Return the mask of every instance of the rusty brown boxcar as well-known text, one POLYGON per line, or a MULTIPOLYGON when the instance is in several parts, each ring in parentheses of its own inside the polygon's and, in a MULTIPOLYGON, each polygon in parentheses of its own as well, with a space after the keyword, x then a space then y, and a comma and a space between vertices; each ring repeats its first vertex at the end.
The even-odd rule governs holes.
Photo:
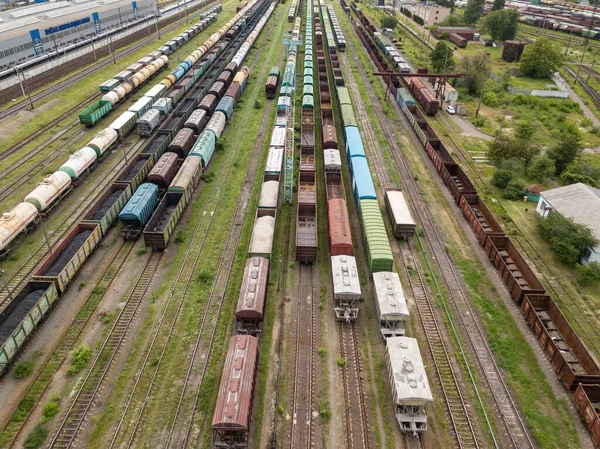
POLYGON ((208 115, 206 110, 202 109, 196 109, 187 120, 184 125, 187 128, 192 129, 195 135, 199 135, 204 129, 208 121, 208 115))
POLYGON ((187 127, 180 130, 171 143, 168 148, 168 151, 176 154, 180 159, 184 159, 190 151, 195 141, 194 131, 187 127))
POLYGON ((217 79, 218 82, 222 82, 225 86, 228 86, 232 80, 233 79, 233 75, 230 71, 224 70, 219 76, 217 79))
POLYGON ((178 157, 176 153, 170 152, 166 152, 159 160, 147 176, 148 181, 157 185, 161 189, 167 189, 173 179, 177 173, 178 169, 178 157))
POLYGON ((477 191, 466 174, 461 167, 453 163, 445 163, 441 174, 444 183, 449 189, 456 203, 459 204, 462 196, 477 196, 477 191))
POLYGON ((336 130, 334 125, 330 124, 324 124, 322 128, 323 149, 337 149, 338 145, 336 130))
POLYGON ((460 202, 460 207, 466 219, 468 220, 476 235, 480 244, 484 247, 488 236, 501 237, 505 235, 499 223, 485 204, 478 196, 462 196, 460 202))
POLYGON ((569 390, 574 390, 579 383, 600 383, 600 369, 585 345, 575 332, 552 298, 543 294, 526 294, 521 305, 521 309, 526 321, 564 384, 569 390))
POLYGON ((600 447, 600 384, 589 385, 579 384, 573 396, 576 407, 579 413, 593 437, 596 447, 600 447))
POLYGON ((215 96, 219 99, 222 97, 225 92, 226 88, 226 86, 223 82, 219 81, 216 81, 210 88, 207 94, 211 94, 215 96))
POLYGON ((269 273, 269 259, 262 257, 249 257, 246 262, 243 279, 237 304, 236 313, 237 333, 249 333, 253 335, 260 334, 264 317, 267 290, 269 273))
POLYGON ((300 172, 299 177, 299 184, 297 206, 296 246, 296 259, 302 262, 312 262, 316 260, 317 252, 317 223, 316 208, 317 204, 316 191, 316 176, 314 172, 300 172))
POLYGON ((214 111, 218 103, 218 98, 213 94, 206 94, 200 103, 198 107, 199 108, 205 110, 211 116, 214 111))
POLYGON ((272 75, 267 78, 267 80, 265 86, 265 90, 266 98, 269 99, 274 99, 276 95, 278 81, 278 77, 273 75, 272 75))
POLYGON ((486 241, 485 250, 491 262, 495 266, 508 289, 511 296, 517 304, 520 304, 525 294, 544 294, 546 291, 531 269, 512 242, 508 237, 490 237, 486 241))

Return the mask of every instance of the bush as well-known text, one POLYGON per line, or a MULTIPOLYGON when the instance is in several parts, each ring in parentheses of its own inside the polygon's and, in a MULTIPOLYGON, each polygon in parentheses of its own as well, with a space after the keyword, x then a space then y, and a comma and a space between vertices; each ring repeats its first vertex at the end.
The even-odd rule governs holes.
POLYGON ((491 183, 495 186, 504 189, 508 186, 509 182, 512 180, 513 174, 509 171, 500 169, 495 172, 492 178, 491 183))
POLYGON ((319 414, 321 417, 323 421, 328 421, 331 417, 331 410, 328 402, 324 399, 319 399, 319 414))
POLYGON ((37 449, 41 447, 45 441, 49 432, 43 424, 38 424, 34 429, 28 436, 25 441, 23 447, 26 449, 37 449))
POLYGON ((518 120, 515 124, 515 137, 524 140, 529 140, 535 134, 536 130, 535 124, 533 122, 526 120, 518 120))
POLYGON ((473 125, 480 128, 484 126, 485 126, 486 122, 485 118, 478 116, 479 117, 474 117, 472 120, 473 125))
POLYGON ((46 423, 49 421, 58 413, 59 409, 59 403, 56 401, 50 401, 44 405, 40 422, 42 423, 46 423))
POLYGON ((594 187, 596 186, 596 181, 588 176, 576 173, 566 172, 561 173, 561 178, 565 184, 572 184, 580 182, 588 185, 594 187))
POLYGON ((585 265, 577 264, 576 268, 579 278, 579 283, 584 285, 600 281, 600 264, 597 262, 590 262, 585 265))
POLYGON ((84 344, 78 348, 71 351, 71 365, 67 371, 67 376, 71 377, 78 373, 87 366, 91 358, 91 350, 89 346, 84 344))
POLYGON ((207 183, 211 183, 215 180, 216 176, 214 172, 212 171, 211 171, 203 174, 201 177, 202 180, 207 183))
POLYGON ((136 255, 139 256, 143 255, 147 253, 147 248, 144 246, 143 246, 138 250, 136 251, 136 255))
POLYGON ((263 106, 261 102, 257 100, 254 103, 254 109, 261 109, 263 106))
POLYGON ((577 263, 581 254, 589 247, 597 243, 589 228, 583 225, 575 223, 572 219, 567 218, 556 212, 552 212, 545 218, 539 216, 536 218, 537 222, 537 229, 540 234, 546 241, 550 243, 550 248, 562 262, 572 265, 577 263))
POLYGON ((499 106, 503 103, 502 102, 493 92, 488 92, 484 93, 482 101, 486 106, 494 108, 499 106))
POLYGON ((341 367, 345 366, 346 362, 344 358, 343 357, 339 357, 338 356, 337 361, 338 366, 342 366, 341 367))
POLYGON ((17 379, 22 379, 29 376, 33 371, 34 363, 30 361, 27 361, 17 364, 14 373, 14 378, 17 379))
POLYGON ((525 192, 525 184, 521 180, 517 179, 512 179, 508 184, 505 189, 503 193, 504 198, 511 200, 520 200, 524 196, 525 192))

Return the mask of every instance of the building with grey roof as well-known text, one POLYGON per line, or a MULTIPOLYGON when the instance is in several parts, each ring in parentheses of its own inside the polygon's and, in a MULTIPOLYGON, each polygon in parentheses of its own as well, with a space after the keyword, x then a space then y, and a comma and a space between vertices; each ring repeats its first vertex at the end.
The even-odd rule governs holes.
MULTIPOLYGON (((566 217, 571 218, 577 223, 587 226, 591 231, 595 238, 600 242, 600 190, 582 183, 577 183, 571 185, 557 188, 541 192, 536 211, 541 215, 545 217, 553 211, 555 211, 566 217)), ((585 264, 592 261, 600 262, 600 243, 592 247, 588 248, 585 253, 581 258, 581 263, 585 264)))

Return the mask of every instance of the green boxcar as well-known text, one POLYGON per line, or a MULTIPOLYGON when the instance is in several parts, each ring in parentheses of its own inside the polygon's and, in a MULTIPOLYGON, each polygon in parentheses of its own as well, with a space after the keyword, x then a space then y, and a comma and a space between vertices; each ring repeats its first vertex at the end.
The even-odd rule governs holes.
POLYGON ((305 109, 314 109, 314 99, 313 95, 304 95, 302 101, 302 108, 305 109))
POLYGON ((167 192, 150 219, 143 232, 144 240, 146 247, 151 247, 157 250, 163 250, 167 247, 171 237, 176 227, 177 223, 186 204, 184 193, 177 193, 167 192))
POLYGON ((99 89, 101 93, 106 93, 114 89, 120 85, 121 81, 115 79, 111 79, 104 82, 100 85, 99 84, 99 89))
POLYGON ((310 67, 305 67, 304 70, 303 75, 306 76, 313 76, 313 69, 310 67))
POLYGON ((303 80, 303 84, 306 85, 313 85, 313 77, 311 76, 304 76, 303 80))
POLYGON ((114 183, 98 202, 92 207, 87 215, 83 218, 82 223, 99 224, 101 229, 102 235, 106 236, 114 223, 117 219, 119 214, 132 195, 132 188, 130 184, 124 183, 114 183), (107 211, 102 213, 103 209, 107 211))
POLYGON ((285 72, 284 75, 282 85, 284 87, 293 87, 294 83, 294 73, 292 72, 285 72))
POLYGON ((308 85, 308 84, 303 86, 303 95, 309 95, 313 96, 314 94, 314 89, 313 85, 308 85))
POLYGON ((12 362, 17 356, 20 350, 24 346, 39 324, 59 298, 55 282, 41 281, 30 281, 25 286, 0 314, 0 329, 4 336, 0 341, 0 374, 6 372, 12 362), (27 303, 28 307, 18 307, 27 303))
POLYGON ((80 123, 90 127, 94 126, 98 121, 109 113, 112 109, 112 103, 109 101, 100 100, 92 105, 84 109, 79 115, 80 123))
POLYGON ((337 87, 337 92, 340 106, 341 105, 350 105, 352 104, 350 96, 347 88, 345 87, 337 87))
POLYGON ((393 271, 393 257, 389 243, 388 237, 377 200, 360 200, 360 218, 365 240, 365 245, 370 273, 385 271, 393 271))
POLYGON ((357 123, 352 106, 350 105, 342 105, 341 108, 341 112, 343 124, 344 127, 351 126, 358 126, 357 123))

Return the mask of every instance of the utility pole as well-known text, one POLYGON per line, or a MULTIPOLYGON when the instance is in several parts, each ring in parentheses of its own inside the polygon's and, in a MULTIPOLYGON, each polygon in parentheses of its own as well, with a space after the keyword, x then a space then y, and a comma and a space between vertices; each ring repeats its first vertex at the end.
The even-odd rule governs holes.
POLYGON ((579 65, 578 66, 577 74, 576 75, 573 84, 575 86, 579 77, 579 75, 585 54, 587 50, 587 47, 589 43, 589 38, 586 38, 585 41, 584 47, 579 65))
POLYGON ((108 47, 109 53, 112 57, 114 65, 115 63, 116 65, 116 61, 113 49, 111 49, 111 38, 110 34, 107 34, 108 47))
POLYGON ((0 271, 0 277, 2 277, 6 291, 7 291, 8 298, 9 298, 11 302, 14 300, 12 293, 9 288, 5 277, 4 276, 5 271, 6 270, 2 269, 0 271))
POLYGON ((594 51, 593 54, 593 59, 591 67, 591 69, 588 73, 587 80, 585 81, 589 81, 591 73, 594 67, 596 55, 596 51, 594 51))
POLYGON ((155 16, 156 22, 155 21, 156 26, 156 30, 158 35, 158 39, 162 38, 161 37, 160 29, 158 23, 158 10, 157 8, 157 12, 155 16))
POLYGON ((96 55, 94 43, 94 37, 96 36, 92 36, 91 41, 92 51, 93 49, 94 60, 97 61, 97 57, 96 55))
POLYGON ((15 70, 17 78, 19 82, 23 96, 28 102, 30 106, 30 109, 33 110, 34 106, 30 96, 29 97, 29 93, 25 90, 24 83, 25 79, 26 80, 24 71, 23 73, 23 83, 21 80, 18 67, 14 62, 13 66, 15 70))
POLYGON ((479 113, 480 107, 481 105, 484 92, 487 81, 490 75, 488 73, 488 75, 484 81, 484 82, 481 88, 481 92, 479 102, 477 107, 476 110, 475 116, 477 117, 479 113))
POLYGON ((569 50, 572 37, 572 32, 571 30, 568 41, 567 46, 564 53, 565 57, 568 53, 568 49, 569 50))
POLYGON ((185 12, 186 23, 189 23, 187 11, 187 0, 184 4, 185 12))
MULTIPOLYGON (((502 130, 505 118, 510 100, 510 96, 511 94, 509 89, 508 91, 508 95, 507 99, 505 103, 505 107, 502 119, 496 140, 498 140, 500 137, 502 130)), ((509 88, 510 88, 510 86, 506 87, 509 88)))
POLYGON ((52 251, 52 247, 49 241, 48 235, 44 224, 42 216, 40 214, 40 223, 44 234, 45 242, 47 244, 50 254, 52 251))

